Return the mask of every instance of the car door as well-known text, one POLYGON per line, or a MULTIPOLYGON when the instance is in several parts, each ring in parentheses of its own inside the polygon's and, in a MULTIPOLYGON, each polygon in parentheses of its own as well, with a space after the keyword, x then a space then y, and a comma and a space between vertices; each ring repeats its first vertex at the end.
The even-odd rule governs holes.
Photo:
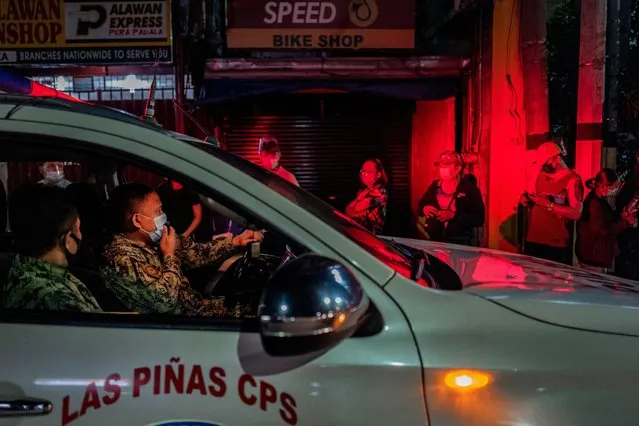
MULTIPOLYGON (((186 419, 225 425, 295 425, 390 424, 425 425, 427 420, 423 397, 421 365, 408 325, 400 310, 384 291, 361 271, 354 271, 367 294, 380 313, 384 327, 371 336, 349 338, 322 355, 286 357, 270 357, 263 349, 258 331, 245 321, 225 321, 207 318, 148 317, 134 314, 65 315, 48 312, 0 314, 0 333, 3 349, 0 353, 0 425, 64 426, 69 425, 186 425, 186 419)), ((139 163, 142 151, 149 166, 161 165, 166 170, 207 182, 211 190, 233 198, 240 206, 249 198, 224 182, 210 170, 202 170, 180 157, 94 130, 73 141, 78 147, 100 145, 106 157, 112 149, 118 149, 118 155, 129 155, 139 163)), ((251 200, 250 212, 264 212, 264 223, 273 223, 297 239, 298 243, 324 255, 339 259, 339 254, 299 226, 294 220, 266 205, 258 207, 259 200, 251 200)), ((64 136, 73 133, 57 125, 38 126, 31 123, 23 141, 26 147, 40 134, 64 136)), ((19 125, 13 124, 13 132, 21 131, 19 125)))
MULTIPOLYGON (((316 359, 303 356, 275 358, 267 355, 262 348, 259 333, 241 332, 233 327, 200 323, 195 327, 164 323, 159 326, 145 323, 134 318, 102 318, 99 322, 87 320, 74 324, 45 320, 22 322, 16 318, 3 318, 0 328, 3 338, 3 350, 0 357, 2 367, 0 385, 1 403, 28 398, 49 401, 54 409, 49 415, 28 417, 30 406, 36 415, 39 408, 31 403, 23 403, 27 411, 21 417, 0 417, 1 425, 145 425, 172 420, 197 419, 228 425, 340 425, 352 421, 356 424, 426 424, 422 396, 420 367, 415 348, 405 334, 406 326, 403 319, 382 293, 374 291, 373 302, 380 306, 385 318, 385 330, 376 336, 350 338, 316 359)), ((5 409, 0 403, 0 416, 6 415, 5 409)))

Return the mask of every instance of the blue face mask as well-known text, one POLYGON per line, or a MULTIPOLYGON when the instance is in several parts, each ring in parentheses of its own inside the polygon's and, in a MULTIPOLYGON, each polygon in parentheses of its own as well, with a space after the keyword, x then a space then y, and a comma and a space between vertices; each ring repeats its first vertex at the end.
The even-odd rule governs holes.
MULTIPOLYGON (((149 235, 151 239, 154 243, 158 243, 161 239, 162 233, 163 228, 167 221, 167 217, 165 213, 159 216, 154 218, 153 219, 156 228, 154 231, 150 232, 140 228, 149 235)), ((144 217, 151 219, 150 217, 139 214, 144 217)))

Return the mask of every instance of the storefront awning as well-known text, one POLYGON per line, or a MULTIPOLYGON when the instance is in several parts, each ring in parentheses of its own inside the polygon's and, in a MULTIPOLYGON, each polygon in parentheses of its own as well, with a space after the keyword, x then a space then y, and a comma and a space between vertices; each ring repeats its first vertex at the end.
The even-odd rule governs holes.
POLYGON ((201 103, 218 103, 254 96, 314 91, 340 91, 354 93, 371 94, 409 100, 435 100, 444 99, 455 95, 462 70, 468 65, 468 59, 454 56, 400 57, 330 57, 326 58, 312 57, 280 58, 220 58, 207 61, 205 72, 205 95, 201 103))
POLYGON ((455 78, 425 78, 412 80, 391 80, 387 79, 371 80, 286 80, 282 79, 266 80, 244 79, 220 79, 206 80, 204 86, 205 92, 204 97, 200 102, 204 104, 209 104, 227 102, 249 97, 277 94, 324 91, 328 92, 335 91, 339 92, 375 95, 398 99, 413 100, 440 100, 455 96, 460 81, 455 78))

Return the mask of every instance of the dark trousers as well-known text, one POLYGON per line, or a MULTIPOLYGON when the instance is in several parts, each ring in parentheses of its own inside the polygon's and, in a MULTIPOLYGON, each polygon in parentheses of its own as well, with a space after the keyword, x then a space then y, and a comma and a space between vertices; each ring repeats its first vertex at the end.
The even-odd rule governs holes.
POLYGON ((524 244, 523 254, 538 258, 556 262, 568 265, 572 265, 572 257, 569 248, 562 248, 526 241, 524 244))

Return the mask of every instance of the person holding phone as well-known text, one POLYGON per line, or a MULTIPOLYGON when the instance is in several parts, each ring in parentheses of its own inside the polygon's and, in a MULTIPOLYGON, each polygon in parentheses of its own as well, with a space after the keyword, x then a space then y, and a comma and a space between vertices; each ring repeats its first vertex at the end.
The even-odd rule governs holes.
POLYGON ((584 187, 579 175, 567 167, 562 157, 563 152, 560 146, 552 142, 547 142, 539 146, 534 163, 541 168, 536 180, 534 193, 521 195, 520 203, 529 208, 529 216, 528 227, 524 242, 523 253, 535 257, 566 264, 572 264, 572 240, 569 230, 573 222, 581 217, 583 205, 584 187))
POLYGON ((474 229, 483 225, 485 218, 485 206, 474 176, 470 175, 462 176, 463 166, 462 156, 453 151, 446 151, 441 154, 435 164, 438 170, 439 178, 433 181, 419 202, 418 206, 416 227, 421 238, 436 241, 465 245, 472 245, 474 229))
POLYGON ((387 189, 388 179, 387 175, 383 166, 379 159, 370 159, 365 161, 360 171, 360 177, 361 187, 354 200, 350 202, 346 208, 346 214, 353 220, 375 234, 382 232, 385 222, 388 197, 387 189))
POLYGON ((615 171, 609 168, 602 168, 595 177, 587 181, 585 186, 592 190, 585 199, 583 213, 577 224, 576 254, 581 268, 597 272, 606 273, 613 268, 615 256, 619 254, 618 235, 627 229, 637 225, 637 206, 630 206, 620 211, 616 211, 616 198, 624 183, 619 180, 615 171))

